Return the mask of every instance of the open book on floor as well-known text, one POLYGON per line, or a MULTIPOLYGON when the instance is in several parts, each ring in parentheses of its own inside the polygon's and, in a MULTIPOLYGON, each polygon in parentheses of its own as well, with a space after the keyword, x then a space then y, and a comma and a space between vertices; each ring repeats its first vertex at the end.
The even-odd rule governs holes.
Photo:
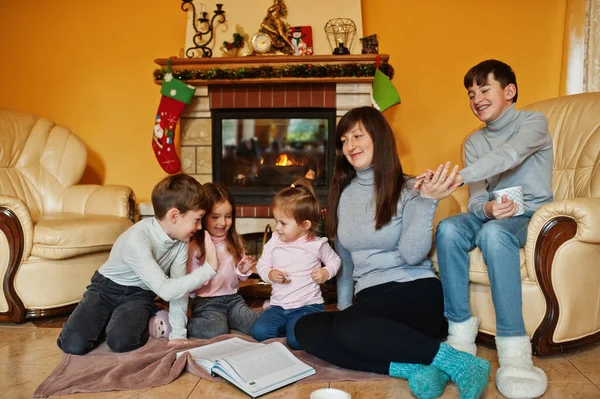
POLYGON ((257 397, 316 373, 315 369, 299 360, 280 342, 273 342, 268 344, 248 342, 238 338, 231 338, 226 340, 200 347, 191 349, 177 353, 177 358, 183 354, 189 352, 197 364, 212 374, 221 376, 251 396, 257 397))

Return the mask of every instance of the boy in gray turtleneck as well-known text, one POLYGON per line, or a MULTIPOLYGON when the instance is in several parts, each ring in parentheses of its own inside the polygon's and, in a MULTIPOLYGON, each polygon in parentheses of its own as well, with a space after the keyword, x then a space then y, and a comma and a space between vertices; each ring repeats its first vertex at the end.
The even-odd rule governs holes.
POLYGON ((541 113, 515 110, 514 104, 517 99, 516 77, 510 66, 497 60, 487 60, 471 68, 464 77, 464 86, 468 90, 471 110, 486 126, 472 134, 464 144, 466 167, 459 172, 458 181, 469 185, 470 195, 468 207, 469 212, 451 217, 440 222, 436 234, 436 244, 444 296, 445 314, 449 321, 449 334, 447 343, 457 349, 474 354, 478 351, 475 342, 480 319, 471 316, 468 295, 469 269, 469 252, 477 246, 481 250, 488 270, 497 324, 496 343, 500 365, 495 379, 500 393, 509 398, 538 397, 545 392, 547 384, 546 374, 532 364, 531 345, 523 322, 519 249, 525 245, 528 224, 533 213, 541 206, 552 201, 551 180, 553 159, 552 140, 548 130, 546 117, 541 113), (525 214, 517 215, 518 205, 504 196, 499 204, 493 199, 493 191, 515 186, 523 186, 525 214))

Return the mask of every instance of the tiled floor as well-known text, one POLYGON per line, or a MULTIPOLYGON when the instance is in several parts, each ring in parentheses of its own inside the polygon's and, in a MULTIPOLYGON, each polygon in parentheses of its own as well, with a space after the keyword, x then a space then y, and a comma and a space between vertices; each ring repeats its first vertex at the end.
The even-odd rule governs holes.
MULTIPOLYGON (((56 339, 59 334, 64 318, 44 320, 17 325, 9 323, 0 323, 0 397, 13 399, 20 398, 31 398, 34 391, 41 382, 48 376, 58 363, 62 354, 56 345, 56 339)), ((549 386, 544 398, 568 399, 600 398, 600 344, 584 351, 569 355, 534 359, 535 364, 545 370, 548 376, 549 386)), ((150 389, 131 391, 59 396, 55 398, 108 398, 139 399, 162 398, 174 399, 185 398, 193 399, 216 398, 248 398, 244 394, 229 384, 204 380, 186 372, 169 385, 150 389)), ((405 380, 390 379, 381 381, 363 382, 342 382, 314 384, 298 383, 264 396, 265 399, 282 398, 288 399, 299 398, 307 399, 312 391, 318 388, 329 386, 339 388, 351 393, 353 399, 398 398, 413 398, 405 380)), ((481 347, 479 354, 492 362, 492 373, 484 398, 501 398, 493 381, 498 364, 495 351, 481 347)), ((458 398, 458 392, 454 384, 449 384, 442 398, 458 398)))

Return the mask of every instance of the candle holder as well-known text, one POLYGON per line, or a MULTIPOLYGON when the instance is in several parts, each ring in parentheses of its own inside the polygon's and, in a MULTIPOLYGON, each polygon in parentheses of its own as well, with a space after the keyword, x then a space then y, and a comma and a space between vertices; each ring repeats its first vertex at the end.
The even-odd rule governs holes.
POLYGON ((195 50, 201 50, 203 58, 208 57, 212 57, 213 50, 208 47, 213 39, 215 26, 215 19, 219 17, 216 24, 221 24, 225 22, 225 11, 222 10, 223 4, 216 4, 216 9, 213 16, 210 20, 207 18, 208 14, 204 8, 204 4, 202 4, 201 9, 200 18, 197 18, 196 8, 192 0, 182 0, 181 10, 188 12, 191 9, 187 6, 190 6, 193 13, 193 28, 196 33, 193 37, 194 46, 187 49, 185 53, 187 57, 191 58, 195 55, 195 50), (208 35, 208 39, 204 39, 203 37, 208 35))
POLYGON ((343 55, 350 54, 357 31, 355 23, 350 18, 338 18, 327 21, 324 29, 334 55, 343 55))

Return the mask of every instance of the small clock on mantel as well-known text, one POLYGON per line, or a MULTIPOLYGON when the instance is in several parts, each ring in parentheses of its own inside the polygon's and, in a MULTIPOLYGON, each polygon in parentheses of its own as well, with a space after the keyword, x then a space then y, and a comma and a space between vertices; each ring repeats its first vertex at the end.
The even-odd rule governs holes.
POLYGON ((270 37, 266 33, 258 32, 252 37, 251 42, 251 46, 254 52, 258 54, 266 54, 270 51, 272 44, 270 37))

